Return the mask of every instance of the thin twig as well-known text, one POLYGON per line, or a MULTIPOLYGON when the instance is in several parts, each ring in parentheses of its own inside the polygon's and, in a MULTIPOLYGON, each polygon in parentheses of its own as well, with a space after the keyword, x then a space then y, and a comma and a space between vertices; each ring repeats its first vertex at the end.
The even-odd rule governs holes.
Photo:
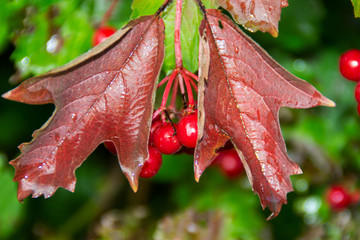
POLYGON ((111 4, 108 9, 104 15, 100 24, 100 28, 101 27, 105 26, 112 15, 113 9, 114 11, 115 6, 118 1, 119 0, 113 0, 111 4))

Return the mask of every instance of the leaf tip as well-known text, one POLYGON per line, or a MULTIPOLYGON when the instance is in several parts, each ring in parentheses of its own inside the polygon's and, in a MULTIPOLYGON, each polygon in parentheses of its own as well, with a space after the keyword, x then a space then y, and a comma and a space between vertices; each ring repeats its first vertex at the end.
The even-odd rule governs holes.
MULTIPOLYGON (((268 207, 271 212, 270 216, 266 219, 268 221, 274 219, 280 212, 283 204, 285 204, 288 202, 286 200, 282 201, 279 201, 281 202, 275 201, 268 203, 267 207, 268 207)), ((263 207, 264 209, 264 206, 263 207)))
POLYGON ((11 91, 9 91, 1 95, 2 98, 7 99, 11 99, 11 91))
POLYGON ((199 182, 201 176, 203 172, 203 170, 201 170, 199 165, 198 161, 195 161, 194 164, 194 173, 195 181, 198 182, 199 182))
POLYGON ((131 187, 135 194, 137 192, 138 188, 138 174, 132 173, 128 174, 130 173, 125 173, 126 177, 128 180, 131 187))
POLYGON ((272 212, 268 218, 267 217, 266 221, 272 220, 274 218, 279 214, 277 213, 272 212))
POLYGON ((326 99, 326 101, 324 101, 324 106, 332 107, 336 107, 336 103, 333 101, 329 99, 326 99))
POLYGON ((17 198, 20 203, 21 203, 25 202, 23 200, 32 194, 33 194, 33 191, 32 190, 28 190, 24 191, 19 187, 18 188, 17 198))

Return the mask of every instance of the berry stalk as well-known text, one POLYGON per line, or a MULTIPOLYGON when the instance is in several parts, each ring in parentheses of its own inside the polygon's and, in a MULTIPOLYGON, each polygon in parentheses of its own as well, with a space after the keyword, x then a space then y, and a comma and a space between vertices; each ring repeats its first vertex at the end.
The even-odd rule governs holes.
POLYGON ((175 52, 176 64, 176 68, 182 68, 183 64, 182 58, 181 47, 180 31, 181 27, 182 6, 182 0, 177 0, 176 3, 176 8, 175 25, 174 38, 175 52))

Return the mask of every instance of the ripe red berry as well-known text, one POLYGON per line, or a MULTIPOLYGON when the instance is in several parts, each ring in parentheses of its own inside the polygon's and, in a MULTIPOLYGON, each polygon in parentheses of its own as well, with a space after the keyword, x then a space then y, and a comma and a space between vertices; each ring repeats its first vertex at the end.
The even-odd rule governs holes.
POLYGON ((355 190, 355 191, 351 193, 351 203, 354 205, 358 204, 360 201, 360 190, 359 189, 355 190))
POLYGON ((356 49, 351 49, 341 55, 340 60, 339 66, 341 74, 346 78, 349 80, 356 81, 360 81, 360 50, 356 49))
POLYGON ((197 140, 198 131, 197 126, 197 113, 193 113, 191 114, 186 116, 182 118, 178 124, 177 129, 177 135, 180 143, 186 147, 191 148, 195 148, 197 140))
POLYGON ((355 88, 354 95, 357 102, 360 103, 360 81, 356 86, 355 88))
POLYGON ((107 141, 108 142, 104 142, 104 145, 108 150, 109 151, 113 154, 117 154, 115 144, 114 146, 113 142, 107 141))
POLYGON ((333 185, 335 186, 331 186, 327 191, 326 196, 326 200, 327 202, 330 206, 330 208, 336 211, 338 211, 342 210, 346 208, 350 205, 352 201, 351 196, 346 189, 342 186, 338 185, 333 185))
MULTIPOLYGON (((153 137, 153 141, 154 145, 161 153, 169 155, 175 153, 181 149, 181 145, 176 135, 175 134, 173 127, 170 123, 163 123, 162 125, 157 128, 154 132, 153 137)), ((176 124, 174 124, 175 129, 176 131, 176 124)))
POLYGON ((96 30, 93 36, 92 43, 93 46, 95 46, 106 40, 109 37, 116 32, 116 29, 112 27, 108 26, 103 26, 105 27, 101 27, 96 30))
POLYGON ((157 149, 154 147, 149 145, 148 148, 149 153, 149 157, 148 160, 145 161, 144 165, 143 165, 139 176, 143 178, 150 178, 156 175, 160 168, 162 164, 162 158, 161 154, 158 149, 157 149))
POLYGON ((220 151, 218 155, 214 160, 214 164, 220 167, 221 171, 229 178, 233 178, 237 177, 244 172, 244 167, 235 149, 229 149, 231 150, 226 150, 220 151))
POLYGON ((162 121, 160 119, 157 119, 153 120, 150 130, 149 143, 149 144, 154 145, 153 136, 155 131, 158 127, 162 125, 162 121))

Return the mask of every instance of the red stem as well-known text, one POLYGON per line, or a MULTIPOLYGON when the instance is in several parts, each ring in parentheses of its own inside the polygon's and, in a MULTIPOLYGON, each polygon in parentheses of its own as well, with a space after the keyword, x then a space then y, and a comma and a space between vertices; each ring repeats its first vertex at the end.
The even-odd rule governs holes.
POLYGON ((116 4, 118 0, 113 0, 111 4, 106 12, 103 17, 99 27, 102 27, 106 25, 111 16, 116 4))
POLYGON ((172 83, 173 82, 175 78, 178 73, 178 70, 174 70, 172 74, 171 74, 168 82, 164 91, 164 92, 160 108, 164 109, 166 108, 166 104, 170 90, 172 83))
POLYGON ((176 68, 182 68, 183 64, 182 58, 181 47, 180 32, 181 26, 182 8, 182 0, 177 0, 176 3, 176 10, 175 27, 174 38, 175 52, 176 64, 176 68))
POLYGON ((176 108, 176 100, 179 84, 179 78, 176 78, 174 83, 172 95, 171 100, 169 107, 170 110, 175 110, 176 108))
POLYGON ((195 106, 193 96, 191 87, 190 82, 191 81, 189 77, 185 74, 183 75, 185 83, 188 96, 188 107, 192 107, 195 106))
POLYGON ((157 87, 158 88, 159 88, 167 81, 168 81, 171 75, 169 75, 162 80, 160 82, 157 87))
POLYGON ((188 75, 195 80, 198 81, 198 76, 191 72, 186 69, 183 69, 184 73, 187 75, 188 75))
POLYGON ((191 84, 197 93, 198 89, 197 86, 194 82, 192 78, 189 78, 191 84))

